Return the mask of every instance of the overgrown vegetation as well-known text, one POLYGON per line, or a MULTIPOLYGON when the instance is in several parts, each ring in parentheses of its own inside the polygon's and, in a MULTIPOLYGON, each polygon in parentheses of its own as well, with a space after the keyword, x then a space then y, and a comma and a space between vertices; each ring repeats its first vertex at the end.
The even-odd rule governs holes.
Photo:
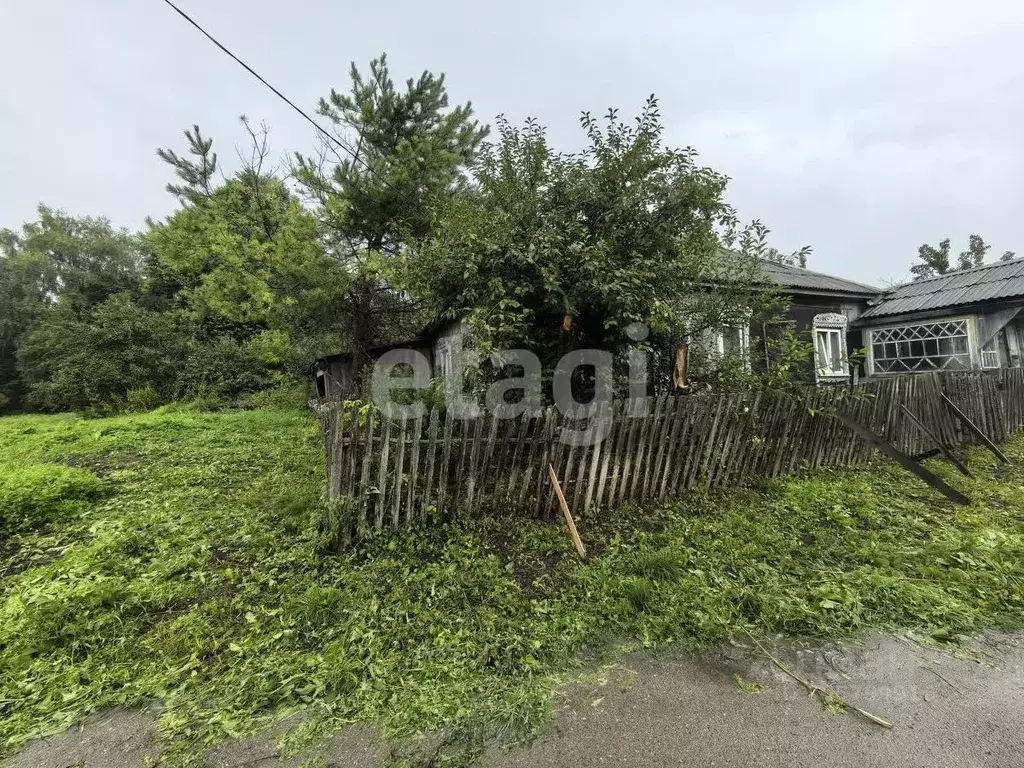
MULTIPOLYGON (((661 353, 657 363, 666 374, 674 345, 690 337, 716 353, 691 359, 691 373, 701 359, 735 377, 750 365, 736 351, 723 367, 716 332, 765 320, 778 309, 761 276, 760 259, 788 259, 767 244, 767 228, 757 221, 743 228, 725 197, 727 177, 699 164, 695 150, 667 147, 657 99, 650 96, 634 126, 611 109, 602 120, 582 116, 583 148, 572 155, 554 150, 534 120, 520 130, 499 118, 499 135, 488 144, 489 129, 474 118, 471 103, 451 104, 444 76, 427 72, 397 85, 383 55, 363 71, 352 64, 349 89, 320 100, 318 114, 335 129, 312 153, 288 151, 292 164, 273 163, 268 129, 241 117, 245 147, 230 170, 197 125, 185 131, 185 151, 160 149, 179 208, 136 233, 117 229, 106 218, 74 216, 40 205, 37 221, 0 231, 0 412, 116 412, 198 398, 231 402, 305 375, 319 356, 349 351, 359 383, 374 345, 407 341, 438 317, 466 318, 480 351, 530 346, 549 368, 567 349, 594 347, 620 353, 635 345, 661 353), (625 332, 635 322, 652 329, 650 337, 625 332)), ((791 258, 805 261, 807 248, 791 258)))
POLYGON ((8 466, 0 464, 0 533, 52 522, 60 522, 81 510, 85 504, 106 495, 107 485, 89 471, 53 464, 33 464, 21 466, 8 466))
POLYGON ((68 415, 0 418, 0 460, 7 472, 73 506, 60 509, 61 525, 46 525, 54 506, 5 540, 0 601, 0 730, 8 753, 32 737, 66 728, 91 710, 160 700, 160 725, 170 762, 198 761, 202 745, 256 729, 270 717, 302 709, 308 716, 297 741, 354 720, 371 721, 393 736, 443 728, 458 760, 485 735, 514 739, 528 734, 546 717, 553 690, 588 659, 626 647, 711 643, 743 631, 837 637, 871 628, 908 629, 945 642, 992 625, 1024 624, 1024 439, 1005 447, 1014 464, 1004 472, 992 473, 986 453, 970 453, 977 479, 949 478, 975 499, 972 507, 955 508, 886 462, 863 470, 814 474, 729 493, 698 494, 656 510, 623 510, 579 522, 592 559, 580 564, 561 525, 493 517, 479 521, 456 521, 402 536, 380 535, 341 555, 321 554, 333 530, 319 499, 323 481, 317 429, 306 413, 289 409, 203 413, 180 408, 88 422, 68 415))

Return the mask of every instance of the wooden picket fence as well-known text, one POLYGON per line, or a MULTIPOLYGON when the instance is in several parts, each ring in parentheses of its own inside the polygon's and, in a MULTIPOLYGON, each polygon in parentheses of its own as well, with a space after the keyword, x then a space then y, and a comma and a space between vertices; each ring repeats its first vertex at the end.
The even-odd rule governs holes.
POLYGON ((617 403, 586 420, 567 418, 552 408, 510 420, 487 414, 464 420, 436 408, 420 418, 390 419, 366 404, 321 402, 317 405, 327 453, 328 496, 333 500, 348 496, 355 507, 355 527, 402 527, 463 512, 474 515, 494 509, 513 509, 547 518, 558 511, 547 468, 552 465, 573 513, 588 513, 621 505, 675 498, 696 487, 720 487, 787 474, 803 467, 832 467, 864 463, 875 449, 833 415, 840 413, 878 434, 907 454, 920 454, 937 446, 904 413, 904 405, 943 443, 955 447, 975 441, 940 398, 943 392, 995 443, 1024 426, 1024 369, 909 375, 873 380, 856 388, 809 388, 796 393, 753 392, 650 397, 635 416, 635 403, 617 403), (605 435, 591 445, 575 445, 561 438, 587 425, 605 435))

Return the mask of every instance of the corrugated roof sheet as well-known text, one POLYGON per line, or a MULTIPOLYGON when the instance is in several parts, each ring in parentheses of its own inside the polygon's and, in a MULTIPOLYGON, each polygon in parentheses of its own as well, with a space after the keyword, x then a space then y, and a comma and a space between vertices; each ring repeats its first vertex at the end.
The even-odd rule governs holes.
POLYGON ((880 302, 863 313, 860 319, 925 311, 979 303, 992 300, 1024 298, 1024 259, 1016 259, 1011 261, 994 263, 962 271, 916 281, 898 287, 887 293, 880 302))
POLYGON ((860 283, 797 267, 785 265, 765 260, 763 267, 765 274, 774 282, 784 288, 834 292, 839 293, 861 295, 877 295, 883 293, 880 289, 860 283))

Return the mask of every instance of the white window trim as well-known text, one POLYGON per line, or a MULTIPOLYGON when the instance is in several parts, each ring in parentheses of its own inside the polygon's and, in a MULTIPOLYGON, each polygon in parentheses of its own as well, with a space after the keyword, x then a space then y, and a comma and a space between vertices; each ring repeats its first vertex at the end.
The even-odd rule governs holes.
POLYGON ((724 358, 727 354, 725 350, 725 330, 737 330, 739 334, 739 347, 743 362, 744 367, 749 370, 750 366, 750 331, 748 326, 744 325, 738 326, 728 326, 715 332, 715 343, 717 352, 720 358, 724 358))
POLYGON ((975 317, 970 315, 957 315, 955 316, 943 316, 931 319, 911 322, 895 323, 866 329, 867 371, 869 376, 879 376, 906 375, 907 371, 897 371, 893 372, 877 371, 875 367, 874 344, 874 337, 876 333, 893 329, 935 323, 964 321, 966 325, 968 342, 968 351, 972 370, 980 366, 981 354, 978 343, 975 317))
MULTIPOLYGON (((823 378, 838 377, 847 378, 849 374, 847 360, 845 332, 841 328, 821 327, 814 327, 815 341, 815 356, 818 375, 823 378), (833 367, 834 358, 830 355, 823 359, 821 353, 822 349, 819 343, 819 335, 823 335, 827 338, 836 338, 838 347, 839 368, 833 367)), ((831 348, 831 343, 827 344, 831 348)))
POLYGON ((848 355, 847 338, 849 319, 844 315, 836 313, 825 313, 814 316, 812 324, 815 370, 817 380, 849 379, 850 374, 848 355), (837 369, 832 367, 832 360, 822 360, 818 340, 818 333, 830 334, 834 333, 838 334, 840 363, 841 368, 837 369))
POLYGON ((432 375, 436 378, 446 378, 454 374, 455 370, 454 349, 453 345, 449 339, 445 339, 438 344, 435 353, 435 369, 432 375))
POLYGON ((998 332, 989 342, 981 347, 980 354, 981 368, 988 370, 997 369, 1002 367, 1000 353, 998 343, 998 332))

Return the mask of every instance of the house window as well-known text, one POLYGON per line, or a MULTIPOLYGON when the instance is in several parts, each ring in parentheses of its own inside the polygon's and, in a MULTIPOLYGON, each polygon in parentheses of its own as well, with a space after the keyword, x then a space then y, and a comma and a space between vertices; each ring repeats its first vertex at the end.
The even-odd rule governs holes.
POLYGON ((1001 367, 1000 357, 997 339, 995 336, 983 346, 981 353, 982 367, 986 369, 993 369, 1001 367))
POLYGON ((796 322, 791 320, 764 322, 763 332, 766 368, 771 369, 777 367, 780 362, 790 351, 790 340, 796 329, 796 322))
POLYGON ((848 377, 846 333, 848 324, 847 316, 837 313, 824 313, 815 316, 813 320, 813 330, 815 365, 818 378, 841 377, 848 377))
POLYGON ((455 374, 454 350, 451 344, 447 339, 437 345, 435 356, 435 365, 434 376, 438 378, 447 379, 455 374))
POLYGON ((728 327, 723 329, 718 333, 716 341, 719 354, 723 356, 747 356, 749 349, 749 330, 744 327, 728 327))
POLYGON ((815 347, 816 363, 819 374, 825 376, 847 376, 848 372, 845 364, 844 333, 838 329, 815 329, 815 335, 816 343, 815 347))
POLYGON ((927 371, 956 370, 966 370, 971 368, 971 361, 968 326, 966 318, 939 322, 917 324, 871 331, 872 372, 882 374, 927 371))
POLYGON ((745 369, 749 369, 750 363, 750 347, 749 328, 745 326, 724 326, 717 328, 704 328, 694 340, 687 337, 687 343, 693 343, 703 354, 706 359, 715 367, 726 358, 740 362, 745 369))

